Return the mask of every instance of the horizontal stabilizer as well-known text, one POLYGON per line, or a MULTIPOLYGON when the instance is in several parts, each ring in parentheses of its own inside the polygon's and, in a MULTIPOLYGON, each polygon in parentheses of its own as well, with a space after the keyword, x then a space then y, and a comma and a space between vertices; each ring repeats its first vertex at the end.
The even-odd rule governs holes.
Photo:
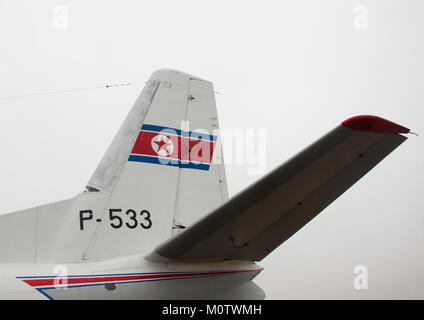
POLYGON ((183 231, 158 246, 147 258, 156 261, 194 262, 211 262, 227 260, 238 260, 259 261, 294 234, 336 199, 396 148, 408 138, 398 133, 406 133, 410 130, 392 122, 373 116, 360 116, 349 119, 285 163, 245 190, 234 197, 218 208, 183 231))

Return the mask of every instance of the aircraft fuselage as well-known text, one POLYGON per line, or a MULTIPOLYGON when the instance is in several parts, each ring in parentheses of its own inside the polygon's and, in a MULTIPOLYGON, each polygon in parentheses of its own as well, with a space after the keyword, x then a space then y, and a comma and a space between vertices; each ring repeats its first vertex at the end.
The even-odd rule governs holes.
POLYGON ((251 281, 262 269, 256 264, 236 261, 210 264, 193 264, 189 266, 175 263, 159 264, 150 262, 139 255, 96 262, 52 264, 43 263, 31 264, 24 263, 16 264, 0 264, 0 299, 215 299, 263 299, 264 295, 262 290, 251 281))

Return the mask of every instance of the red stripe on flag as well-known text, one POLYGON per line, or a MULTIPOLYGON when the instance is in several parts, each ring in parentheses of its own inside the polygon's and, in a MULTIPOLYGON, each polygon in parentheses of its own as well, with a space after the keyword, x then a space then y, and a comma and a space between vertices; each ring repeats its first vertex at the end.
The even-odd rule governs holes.
POLYGON ((132 150, 131 154, 151 156, 154 157, 161 157, 179 160, 186 162, 192 162, 210 164, 212 160, 213 153, 216 143, 213 141, 199 139, 195 138, 183 137, 175 135, 146 131, 140 131, 132 150))

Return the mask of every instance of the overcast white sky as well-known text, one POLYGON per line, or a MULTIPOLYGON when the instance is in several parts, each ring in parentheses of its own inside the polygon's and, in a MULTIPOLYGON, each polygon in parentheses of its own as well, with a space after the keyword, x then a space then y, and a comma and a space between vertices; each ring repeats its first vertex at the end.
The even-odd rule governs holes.
MULTIPOLYGON (((151 73, 158 68, 172 67, 213 81, 218 92, 217 103, 221 128, 264 129, 267 135, 266 170, 270 170, 352 115, 373 114, 392 120, 423 134, 424 70, 423 1, 415 1, 327 1, 127 1, 83 0, 63 1, 0 0, 0 97, 59 90, 101 86, 107 84, 136 82, 140 84, 120 88, 89 90, 11 99, 0 98, 1 192, 0 212, 4 213, 72 197, 82 190, 151 73), (68 9, 67 29, 57 28, 57 5, 68 9), (367 9, 368 21, 357 20, 363 10, 367 9)), ((424 298, 424 213, 422 207, 423 147, 422 136, 413 136, 322 213, 261 263, 265 269, 255 282, 266 291, 268 299, 302 298, 424 298), (369 290, 355 290, 353 284, 355 265, 367 265, 369 290)), ((232 165, 227 168, 230 195, 236 193, 259 177, 247 175, 247 165, 232 165)))

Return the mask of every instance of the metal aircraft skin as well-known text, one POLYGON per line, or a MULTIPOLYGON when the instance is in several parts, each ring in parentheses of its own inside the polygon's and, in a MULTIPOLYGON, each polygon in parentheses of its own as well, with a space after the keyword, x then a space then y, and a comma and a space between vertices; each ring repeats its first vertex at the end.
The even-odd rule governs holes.
POLYGON ((409 129, 375 116, 359 116, 348 119, 298 154, 237 195, 229 199, 218 130, 219 126, 212 83, 182 72, 163 68, 153 73, 89 181, 85 191, 70 199, 0 216, 0 299, 263 299, 266 295, 252 280, 263 270, 257 263, 306 224, 404 141, 409 129))

